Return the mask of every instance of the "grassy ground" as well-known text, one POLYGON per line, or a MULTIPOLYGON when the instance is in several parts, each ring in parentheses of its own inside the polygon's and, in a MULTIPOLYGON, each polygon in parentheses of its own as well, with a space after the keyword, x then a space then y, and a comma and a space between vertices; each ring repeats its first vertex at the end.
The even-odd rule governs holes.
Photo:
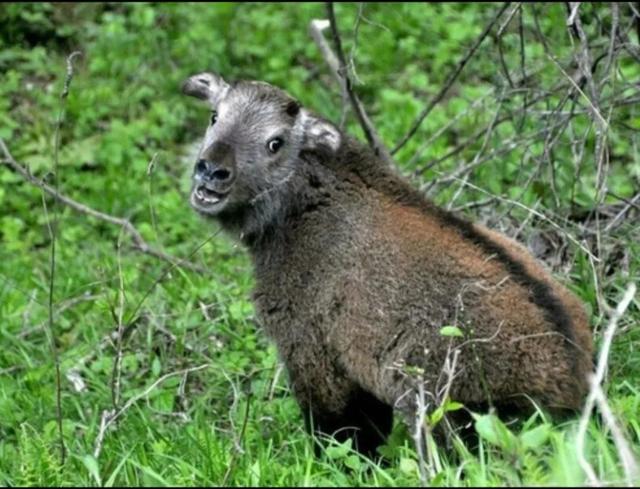
MULTIPOLYGON (((348 445, 332 445, 317 459, 278 363, 276 352, 256 327, 249 298, 252 282, 250 264, 243 250, 190 210, 186 198, 190 173, 189 148, 204 129, 209 114, 178 90, 186 75, 213 69, 230 78, 262 79, 286 88, 306 105, 337 122, 341 114, 340 95, 306 29, 310 19, 324 16, 323 5, 45 4, 0 6, 0 135, 18 161, 28 165, 35 175, 53 181, 55 134, 68 53, 78 48, 83 54, 77 62, 61 131, 58 175, 60 191, 98 210, 130 219, 150 245, 203 267, 206 273, 193 272, 136 251, 124 230, 57 205, 5 165, 0 171, 0 485, 419 485, 419 460, 404 427, 397 425, 384 451, 389 463, 383 467, 355 456, 348 445), (52 336, 59 356, 62 376, 61 404, 67 461, 60 465, 52 336), (48 225, 59 215, 53 297, 54 331, 48 331, 51 238, 48 225), (115 405, 123 411, 101 439, 101 419, 115 405), (128 324, 121 345, 114 338, 119 324, 128 324)), ((527 243, 586 304, 591 312, 596 342, 600 346, 610 307, 619 302, 627 285, 640 277, 640 236, 636 200, 640 185, 638 89, 640 67, 632 55, 639 42, 629 30, 629 50, 611 56, 610 71, 595 70, 606 127, 607 163, 602 167, 597 157, 599 133, 584 90, 567 99, 572 84, 565 75, 580 44, 571 38, 563 5, 525 6, 522 17, 515 10, 500 39, 488 38, 450 91, 396 158, 401 168, 435 200, 527 243), (491 129, 450 157, 442 159, 483 126, 491 129), (523 70, 534 74, 518 85, 523 70), (474 165, 468 172, 455 172, 465 164, 474 165), (500 47, 509 76, 498 57, 500 47), (520 17, 525 43, 520 46, 520 17), (542 93, 542 102, 526 105, 542 93)), ((354 55, 359 92, 384 140, 394 146, 498 8, 491 5, 366 5, 359 20, 357 4, 336 6, 348 55, 354 55)), ((427 473, 430 485, 582 485, 588 480, 578 461, 577 419, 554 423, 538 414, 513 431, 487 416, 477 420, 481 439, 479 453, 434 448, 427 473)), ((611 409, 636 457, 640 456, 640 305, 636 297, 618 324, 604 387, 611 409)), ((604 423, 592 418, 586 432, 584 454, 599 479, 608 485, 626 482, 619 451, 604 423)), ((579 10, 586 34, 594 40, 592 56, 607 50, 605 33, 612 23, 609 6, 585 5, 579 10)), ((622 6, 620 29, 629 25, 631 10, 622 6)), ((346 129, 361 137, 361 130, 350 120, 346 129)))

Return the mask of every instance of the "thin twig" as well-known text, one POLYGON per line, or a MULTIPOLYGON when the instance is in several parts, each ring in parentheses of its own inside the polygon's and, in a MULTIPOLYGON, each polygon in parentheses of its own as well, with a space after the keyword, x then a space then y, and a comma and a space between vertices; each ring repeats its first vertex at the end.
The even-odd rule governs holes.
POLYGON ((309 28, 309 33, 319 49, 322 56, 329 67, 341 91, 342 105, 342 111, 340 123, 340 129, 343 130, 346 119, 349 97, 344 80, 340 75, 340 65, 339 61, 329 46, 322 32, 325 28, 329 27, 329 22, 325 20, 316 19, 311 21, 309 28))
POLYGON ((425 418, 428 407, 428 405, 425 401, 425 397, 424 381, 421 379, 418 380, 418 391, 416 394, 416 416, 413 437, 416 448, 419 463, 418 463, 420 479, 421 482, 424 487, 428 486, 428 480, 427 473, 425 469, 426 464, 425 461, 424 450, 425 446, 423 438, 423 427, 425 423, 425 418))
MULTIPOLYGON (((610 348, 614 337, 618 322, 625 312, 632 300, 636 292, 636 284, 631 282, 628 286, 622 299, 611 315, 609 323, 605 332, 598 360, 595 374, 590 375, 589 380, 591 386, 579 424, 577 436, 577 444, 578 460, 580 465, 587 475, 590 484, 599 485, 600 483, 593 468, 585 458, 584 450, 585 438, 588 422, 596 400, 597 394, 597 390, 600 386, 605 376, 610 348)), ((638 468, 631 458, 632 462, 628 468, 625 464, 625 473, 629 481, 632 480, 634 472, 637 474, 638 468)), ((627 461, 623 459, 623 463, 630 463, 627 461)))
MULTIPOLYGON (((160 273, 141 298, 131 312, 128 319, 125 323, 127 328, 137 319, 137 315, 143 304, 158 284, 172 271, 180 265, 178 262, 172 262, 167 265, 164 270, 160 273)), ((222 231, 219 228, 200 243, 189 253, 185 259, 186 260, 193 256, 203 247, 218 235, 222 231)))
MULTIPOLYGON (((520 202, 494 194, 469 182, 463 182, 463 185, 468 186, 487 195, 491 196, 501 201, 509 203, 524 209, 532 213, 550 224, 560 232, 563 234, 577 246, 586 254, 596 262, 600 263, 601 259, 593 255, 589 249, 588 249, 560 225, 546 215, 541 212, 531 208, 520 202)), ((462 181, 459 177, 453 177, 454 180, 462 181)))
POLYGON ((114 316, 117 324, 116 331, 116 357, 113 368, 111 385, 113 409, 118 409, 120 401, 121 383, 121 371, 123 355, 123 338, 125 329, 125 325, 123 319, 125 303, 124 282, 121 260, 121 243, 119 238, 117 244, 117 258, 119 285, 118 290, 118 307, 117 312, 114 316))
POLYGON ((624 469, 626 481, 629 487, 636 487, 640 482, 640 469, 628 442, 625 437, 613 414, 602 389, 599 384, 593 382, 592 387, 594 391, 595 399, 603 419, 610 430, 624 469))
MULTIPOLYGON (((392 161, 387 149, 382 141, 365 111, 361 102, 355 93, 353 86, 353 82, 349 72, 339 32, 336 21, 332 2, 326 2, 326 9, 329 23, 332 33, 337 59, 339 63, 337 73, 348 96, 359 123, 369 144, 377 155, 389 163, 392 161)), ((315 35, 314 40, 318 43, 320 38, 324 39, 321 34, 321 30, 328 25, 319 21, 312 21, 310 28, 320 30, 320 36, 315 35)), ((320 48, 323 53, 327 51, 320 48)))
POLYGON ((17 162, 12 156, 3 140, 0 137, 0 149, 4 156, 4 162, 13 170, 22 176, 25 180, 46 192, 60 202, 76 211, 97 219, 123 228, 131 237, 134 243, 135 248, 144 253, 184 268, 204 274, 206 270, 195 264, 168 254, 152 247, 145 241, 141 234, 128 219, 116 217, 96 210, 69 197, 63 194, 53 187, 36 177, 32 175, 29 169, 17 162))
POLYGON ((619 23, 619 8, 617 3, 613 2, 611 5, 612 20, 611 27, 611 36, 609 48, 607 54, 607 63, 604 69, 603 82, 606 82, 606 79, 610 77, 612 62, 613 64, 615 49, 615 42, 617 34, 619 23))
MULTIPOLYGON (((635 203, 640 201, 640 193, 637 193, 631 200, 624 199, 625 203, 626 203, 625 207, 621 209, 617 215, 607 224, 603 231, 605 234, 609 232, 628 211, 634 206, 637 210, 639 206, 635 203)), ((611 195, 613 193, 607 192, 611 195)))
POLYGON ((237 449, 233 452, 232 457, 227 470, 222 481, 221 486, 226 486, 229 478, 235 466, 238 456, 241 452, 242 449, 240 444, 243 441, 248 423, 251 401, 251 393, 249 393, 247 397, 245 410, 244 417, 240 433, 238 439, 238 445, 237 449))
POLYGON ((476 109, 479 104, 484 102, 487 97, 494 94, 494 90, 490 90, 475 100, 472 104, 461 111, 452 118, 444 125, 437 130, 434 134, 429 137, 406 163, 405 166, 408 168, 412 168, 427 148, 428 148, 443 134, 447 131, 463 117, 467 115, 471 111, 476 109))
MULTIPOLYGON (((58 309, 54 313, 54 317, 59 317, 64 312, 72 308, 81 303, 86 302, 93 301, 102 297, 103 294, 91 294, 90 292, 86 292, 78 297, 74 297, 60 303, 58 309)), ((27 329, 24 329, 17 334, 17 338, 23 339, 34 333, 39 331, 46 327, 47 321, 43 321, 43 322, 27 329)), ((34 301, 30 300, 30 304, 34 301)))
MULTIPOLYGON (((583 28, 578 9, 580 2, 571 2, 572 10, 567 24, 571 27, 570 31, 575 35, 579 41, 580 48, 575 57, 583 78, 586 82, 591 98, 587 97, 571 77, 570 79, 578 90, 589 102, 589 106, 592 110, 592 117, 594 121, 596 131, 595 160, 597 167, 596 183, 597 191, 597 200, 600 201, 603 197, 604 176, 605 172, 603 168, 606 150, 607 129, 610 127, 601 114, 599 98, 600 96, 593 78, 591 57, 588 40, 583 28)), ((615 30, 611 35, 615 37, 615 30)))
MULTIPOLYGON (((463 181, 465 184, 468 179, 470 173, 470 169, 474 167, 479 163, 481 155, 485 151, 487 147, 494 128, 504 100, 504 91, 499 96, 496 110, 485 136, 481 148, 476 153, 472 162, 468 166, 469 170, 464 171, 462 174, 464 174, 463 181)), ((463 191, 464 185, 460 185, 458 189, 447 204, 446 208, 450 210, 452 206, 463 191)))
POLYGON ((442 100, 457 78, 467 63, 475 53, 477 49, 487 36, 497 21, 510 5, 507 1, 489 23, 469 50, 458 63, 456 67, 451 73, 438 93, 418 116, 408 131, 391 151, 391 155, 397 153, 409 140, 416 132, 424 120, 436 105, 442 100))
MULTIPOLYGON (((472 169, 498 157, 512 152, 523 147, 526 140, 532 145, 538 141, 540 135, 549 131, 549 127, 545 127, 530 133, 517 135, 507 140, 503 140, 498 148, 494 149, 490 152, 481 158, 476 159, 472 162, 458 167, 448 175, 437 179, 431 180, 427 188, 429 189, 437 184, 447 184, 456 178, 472 169)), ((486 131, 492 130, 491 127, 495 128, 498 122, 493 122, 486 131)), ((562 125, 565 121, 559 120, 554 123, 554 126, 562 125)))
MULTIPOLYGON (((171 262, 154 281, 133 309, 126 321, 123 321, 122 312, 120 317, 116 317, 116 322, 119 326, 116 335, 116 339, 119 345, 118 351, 121 355, 121 342, 128 331, 132 330, 137 318, 137 316, 143 304, 155 288, 162 280, 166 275, 176 268, 177 264, 171 262)), ((116 383, 119 373, 115 368, 112 375, 112 396, 114 408, 110 410, 103 410, 101 425, 94 452, 94 458, 98 456, 102 446, 102 442, 106 428, 128 407, 129 402, 117 411, 119 388, 116 383)), ((211 235, 197 246, 194 249, 187 257, 191 257, 196 253, 207 243, 219 234, 220 230, 211 235)), ((182 371, 181 373, 187 373, 211 365, 208 363, 195 369, 182 371)), ((166 376, 156 381, 159 382, 168 377, 166 376)), ((167 375, 175 375, 176 373, 167 375)))
MULTIPOLYGON (((471 145, 476 142, 493 126, 494 129, 503 123, 512 121, 512 116, 506 114, 486 127, 480 129, 466 139, 444 155, 421 166, 413 172, 414 176, 418 176, 425 173, 426 171, 458 154, 471 145)), ((523 106, 521 110, 524 111, 538 102, 545 100, 550 94, 545 93, 527 101, 523 106)), ((562 85, 558 85, 551 90, 552 94, 562 88, 562 85)), ((412 158, 411 162, 415 162, 415 158, 412 158)))
POLYGON ((360 25, 363 18, 363 14, 365 3, 361 1, 358 5, 358 11, 355 22, 354 27, 353 36, 354 40, 353 45, 350 51, 349 60, 348 65, 354 77, 356 83, 361 84, 363 83, 358 76, 355 65, 355 61, 356 53, 358 46, 358 38, 360 25))
POLYGON ((202 365, 173 372, 166 374, 159 378, 148 387, 141 393, 132 397, 118 410, 107 410, 103 411, 98 436, 97 434, 94 450, 94 457, 98 458, 102 449, 104 439, 107 429, 134 404, 151 393, 155 388, 166 380, 174 376, 183 375, 205 369, 212 365, 208 363, 202 365))
POLYGON ((569 27, 573 26, 577 13, 579 7, 581 2, 571 2, 569 3, 570 7, 570 14, 568 17, 566 24, 569 27))
MULTIPOLYGON (((48 331, 51 350, 54 358, 56 385, 56 415, 58 426, 61 456, 61 465, 64 465, 66 457, 66 450, 63 431, 62 420, 61 394, 62 388, 59 356, 55 342, 54 297, 56 266, 56 249, 59 218, 59 211, 55 201, 52 206, 53 214, 53 220, 48 220, 48 210, 46 200, 43 192, 42 199, 44 211, 47 216, 47 225, 51 241, 50 270, 48 305, 48 331)), ((65 116, 67 99, 73 75, 73 60, 82 54, 76 50, 67 57, 66 64, 67 69, 62 92, 60 98, 61 102, 60 109, 56 123, 54 137, 53 178, 53 188, 57 193, 59 186, 59 156, 61 127, 65 116)))

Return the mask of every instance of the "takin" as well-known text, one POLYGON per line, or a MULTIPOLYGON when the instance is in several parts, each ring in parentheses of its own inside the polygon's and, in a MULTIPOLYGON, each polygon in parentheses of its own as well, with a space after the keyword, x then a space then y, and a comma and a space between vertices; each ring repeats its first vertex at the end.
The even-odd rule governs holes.
POLYGON ((253 300, 260 325, 275 343, 288 372, 291 387, 311 432, 352 441, 356 450, 372 457, 391 431, 394 411, 409 423, 415 423, 417 408, 433 411, 447 398, 464 404, 465 409, 448 414, 452 426, 462 427, 455 417, 464 411, 494 408, 499 415, 521 416, 537 406, 550 413, 569 413, 580 408, 588 388, 587 375, 592 369, 593 346, 588 318, 579 299, 556 280, 523 246, 503 235, 437 207, 366 146, 308 110, 286 92, 262 81, 225 82, 218 74, 202 73, 185 80, 182 92, 208 102, 213 112, 194 169, 190 205, 201 214, 214 220, 245 245, 252 258, 256 281, 253 300))

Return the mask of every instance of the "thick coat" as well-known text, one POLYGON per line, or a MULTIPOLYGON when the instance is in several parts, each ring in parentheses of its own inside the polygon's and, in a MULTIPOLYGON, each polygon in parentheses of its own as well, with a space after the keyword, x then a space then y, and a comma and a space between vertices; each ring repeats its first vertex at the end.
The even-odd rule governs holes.
MULTIPOLYGON (((209 210, 193 205, 238 235, 252 255, 257 283, 253 297, 260 323, 275 342, 288 371, 293 391, 310 424, 318 432, 354 437, 359 450, 371 455, 390 431, 394 408, 410 421, 415 413, 418 391, 423 391, 424 403, 434 410, 446 395, 474 410, 491 405, 509 413, 527 412, 535 404, 552 411, 578 410, 587 390, 587 375, 592 367, 592 342, 588 319, 579 300, 545 270, 524 247, 505 236, 465 220, 432 204, 367 147, 343 134, 331 124, 293 106, 287 94, 266 84, 223 85, 223 96, 193 89, 194 77, 184 91, 220 104, 220 100, 249 103, 257 98, 284 114, 291 146, 281 160, 266 161, 263 166, 276 177, 263 179, 265 168, 250 171, 239 158, 220 158, 214 149, 223 140, 232 148, 245 144, 247 137, 237 137, 240 123, 233 121, 217 136, 207 135, 201 154, 213 161, 225 160, 236 180, 255 191, 242 202, 230 189, 232 204, 209 210), (456 326, 462 337, 441 334, 444 326, 456 326)), ((216 187, 215 198, 227 195, 216 187)), ((244 119, 260 116, 245 112, 244 119)))

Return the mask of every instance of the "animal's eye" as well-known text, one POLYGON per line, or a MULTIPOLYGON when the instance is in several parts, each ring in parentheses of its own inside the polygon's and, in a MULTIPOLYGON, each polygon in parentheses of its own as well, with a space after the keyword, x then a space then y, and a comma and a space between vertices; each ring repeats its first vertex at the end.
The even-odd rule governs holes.
POLYGON ((284 140, 281 138, 277 137, 272 139, 268 142, 267 147, 270 152, 274 154, 284 145, 284 140))
POLYGON ((211 115, 210 122, 211 125, 214 125, 216 123, 217 119, 217 112, 215 111, 213 111, 211 115))

